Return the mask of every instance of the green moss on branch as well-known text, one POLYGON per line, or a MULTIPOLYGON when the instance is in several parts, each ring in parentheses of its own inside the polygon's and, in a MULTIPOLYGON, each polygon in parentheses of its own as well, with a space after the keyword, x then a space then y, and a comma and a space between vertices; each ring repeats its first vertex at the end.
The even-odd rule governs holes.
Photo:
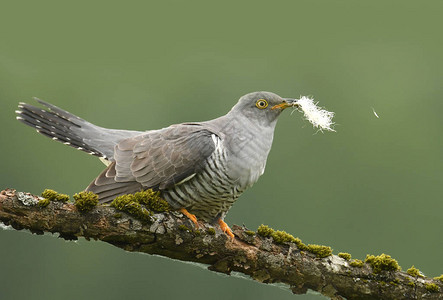
POLYGON ((42 199, 38 201, 38 206, 43 208, 48 206, 50 204, 50 200, 45 198, 46 199, 42 199))
POLYGON ((312 244, 306 245, 298 238, 296 238, 290 234, 285 232, 286 231, 275 230, 266 225, 261 224, 257 230, 257 234, 264 237, 272 237, 272 238, 276 244, 295 243, 299 249, 303 251, 307 251, 316 255, 317 257, 322 258, 327 257, 332 255, 332 251, 331 247, 327 246, 312 244))
POLYGON ((340 252, 339 254, 338 252, 338 256, 348 261, 352 260, 351 259, 351 254, 342 252, 340 252))
POLYGON ((353 259, 350 263, 351 266, 354 267, 362 268, 364 266, 364 262, 362 260, 358 259, 353 259))
POLYGON ((51 201, 55 201, 66 202, 69 200, 69 196, 68 195, 59 193, 51 189, 45 189, 42 193, 41 195, 42 197, 51 201))
POLYGON ((312 244, 309 244, 308 247, 308 251, 314 254, 318 257, 320 258, 324 258, 332 255, 332 248, 328 246, 312 244))
POLYGON ((74 204, 79 211, 84 212, 88 211, 92 209, 97 206, 99 202, 98 199, 98 195, 95 194, 91 192, 82 192, 75 194, 73 197, 75 200, 74 204))
POLYGON ((426 290, 427 290, 432 293, 438 293, 440 290, 439 286, 433 283, 425 283, 425 286, 426 290))
POLYGON ((412 268, 407 269, 407 273, 412 276, 415 277, 422 277, 422 278, 424 277, 419 270, 420 269, 415 268, 415 266, 410 267, 412 268))
POLYGON ((125 212, 141 220, 149 220, 153 213, 154 212, 165 212, 170 210, 170 206, 165 200, 161 198, 159 192, 155 192, 151 189, 148 190, 126 195, 119 196, 115 198, 111 205, 118 210, 125 212))
POLYGON ((365 262, 370 264, 372 268, 374 273, 379 273, 382 271, 395 271, 400 270, 400 265, 399 267, 398 262, 389 255, 383 254, 377 256, 371 255, 367 255, 365 262))

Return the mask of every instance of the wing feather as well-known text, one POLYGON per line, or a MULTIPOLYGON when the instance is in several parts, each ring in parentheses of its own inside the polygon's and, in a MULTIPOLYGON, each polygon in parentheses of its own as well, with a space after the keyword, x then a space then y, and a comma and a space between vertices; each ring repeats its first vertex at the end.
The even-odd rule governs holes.
POLYGON ((208 157, 214 152, 215 145, 211 135, 218 134, 201 124, 180 124, 159 130, 149 131, 140 135, 123 140, 115 146, 114 157, 115 161, 94 180, 87 189, 99 194, 101 203, 112 201, 113 197, 129 192, 133 193, 142 189, 152 188, 162 190, 183 182, 185 178, 190 178, 202 170, 208 157))
MULTIPOLYGON (((136 181, 141 183, 145 187, 159 187, 159 189, 165 189, 172 186, 190 175, 199 171, 203 166, 207 158, 213 153, 215 146, 212 140, 211 136, 213 132, 201 126, 177 125, 164 130, 155 132, 140 140, 133 148, 133 160, 130 165, 121 166, 117 163, 117 174, 119 175, 121 170, 124 173, 128 166, 136 181)), ((118 162, 119 153, 117 150, 116 155, 116 159, 118 162)))

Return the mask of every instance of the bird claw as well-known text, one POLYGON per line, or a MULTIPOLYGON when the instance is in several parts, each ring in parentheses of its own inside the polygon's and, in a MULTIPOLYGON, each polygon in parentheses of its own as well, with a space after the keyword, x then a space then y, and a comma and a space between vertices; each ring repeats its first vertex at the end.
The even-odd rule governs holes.
POLYGON ((235 237, 230 228, 222 219, 219 219, 218 222, 220 227, 223 232, 229 236, 231 241, 234 241, 235 237))
POLYGON ((186 216, 193 222, 197 229, 198 228, 200 227, 198 223, 197 219, 195 215, 188 212, 185 208, 181 208, 180 211, 182 213, 186 216))
MULTIPOLYGON (((235 237, 232 231, 228 225, 221 219, 220 220, 219 218, 218 223, 221 229, 225 234, 229 236, 230 240, 233 241, 235 240, 235 237)), ((188 212, 185 208, 181 208, 179 211, 189 218, 194 224, 195 224, 196 228, 200 228, 200 226, 195 215, 188 212)))

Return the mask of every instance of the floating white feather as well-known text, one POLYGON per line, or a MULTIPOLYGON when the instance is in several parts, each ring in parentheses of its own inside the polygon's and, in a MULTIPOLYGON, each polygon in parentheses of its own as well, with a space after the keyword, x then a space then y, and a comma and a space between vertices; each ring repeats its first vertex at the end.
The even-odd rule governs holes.
POLYGON ((320 131, 325 130, 336 132, 332 127, 335 123, 331 120, 334 116, 334 112, 330 112, 316 105, 318 102, 314 103, 314 99, 304 96, 300 98, 293 105, 298 108, 299 111, 303 112, 305 117, 314 127, 319 129, 320 131))

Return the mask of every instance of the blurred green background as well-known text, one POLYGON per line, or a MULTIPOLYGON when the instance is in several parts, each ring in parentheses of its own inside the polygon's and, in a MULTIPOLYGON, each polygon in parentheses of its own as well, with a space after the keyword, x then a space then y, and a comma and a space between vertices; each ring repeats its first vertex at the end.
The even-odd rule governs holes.
MULTIPOLYGON (((226 113, 242 94, 258 90, 272 91, 284 97, 312 95, 326 108, 336 112, 336 133, 318 133, 297 113, 285 112, 280 119, 265 173, 254 187, 246 192, 231 210, 226 219, 229 224, 243 224, 254 230, 262 223, 290 232, 305 242, 330 245, 335 253, 345 251, 362 260, 367 254, 391 254, 405 270, 413 264, 430 277, 443 274, 443 253, 442 148, 443 74, 442 1, 386 1, 318 0, 261 2, 257 1, 54 1, 3 1, 0 5, 0 116, 1 186, 37 193, 48 187, 71 195, 81 190, 105 167, 97 159, 43 137, 16 121, 14 111, 19 101, 32 101, 32 95, 51 102, 103 127, 144 130, 164 127, 172 123, 206 120, 226 113)), ((157 257, 126 252, 101 242, 69 242, 49 236, 37 236, 22 232, 0 230, 0 299, 144 299, 148 298, 217 299, 323 299, 315 294, 294 296, 286 290, 234 277, 222 276, 195 266, 157 257)))

